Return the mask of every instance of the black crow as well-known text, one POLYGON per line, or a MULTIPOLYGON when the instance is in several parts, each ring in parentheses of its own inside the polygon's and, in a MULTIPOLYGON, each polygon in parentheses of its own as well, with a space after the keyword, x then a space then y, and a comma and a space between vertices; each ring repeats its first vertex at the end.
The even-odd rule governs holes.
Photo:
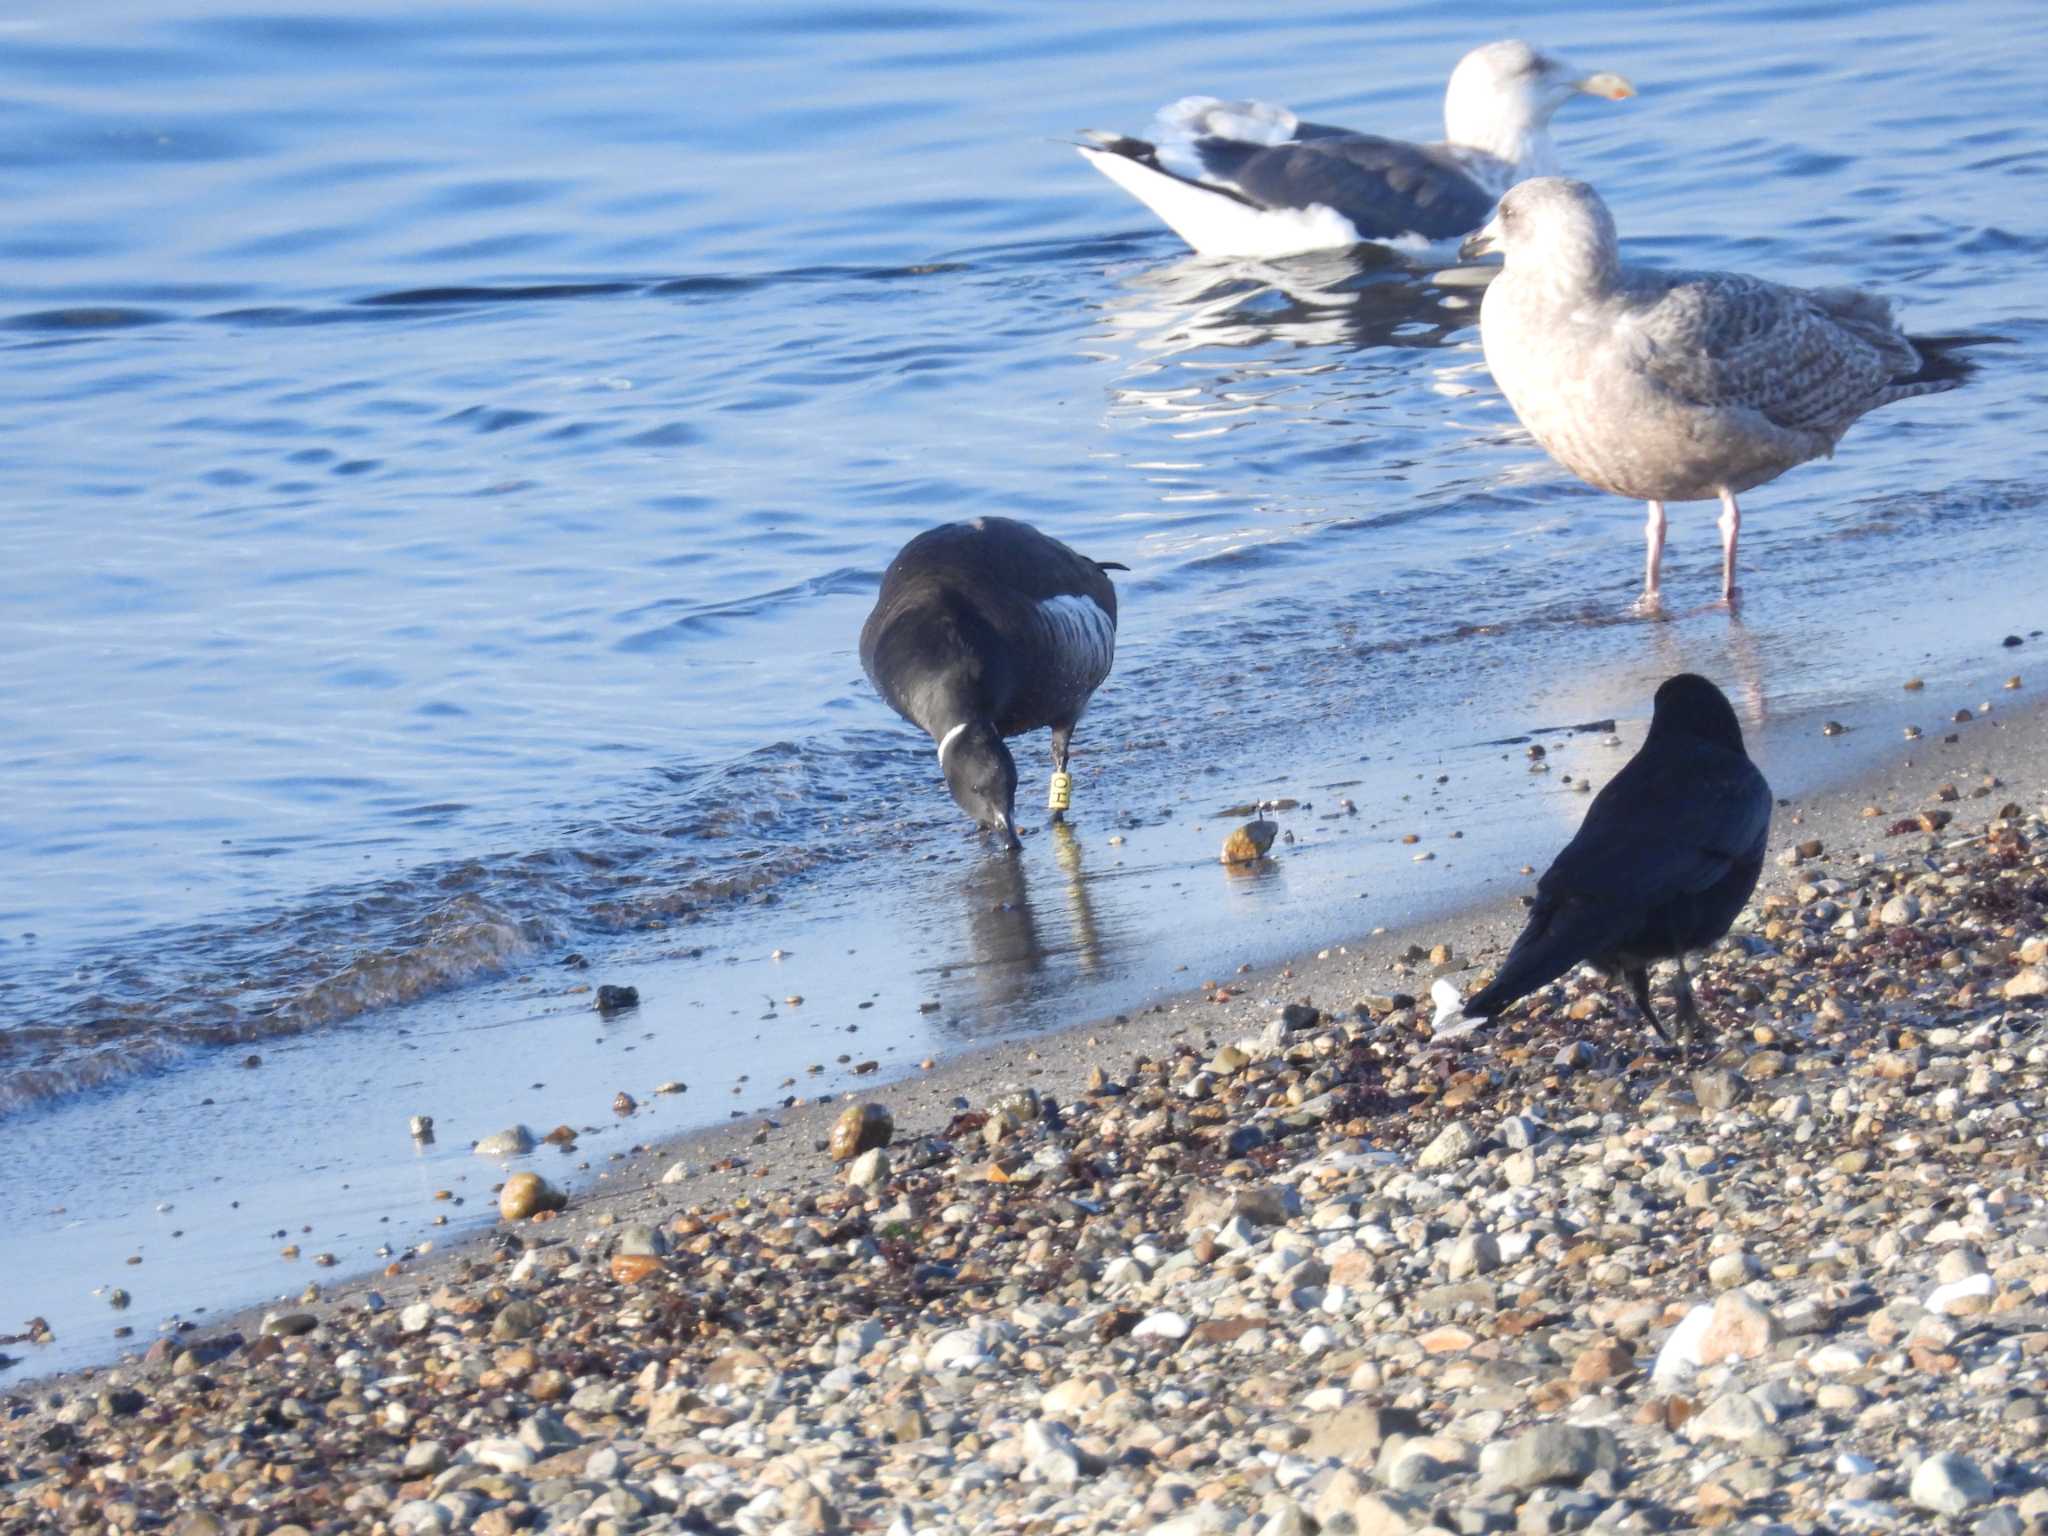
POLYGON ((1723 693, 1704 677, 1683 673, 1664 682, 1656 692, 1650 729, 1640 750, 1593 799, 1579 830, 1540 878, 1535 906, 1491 984, 1466 1001, 1446 978, 1432 988, 1439 1039, 1466 1032, 1583 962, 1625 978, 1646 1019, 1668 1043, 1670 1037, 1651 1005, 1647 969, 1659 959, 1678 960, 1678 1021, 1687 1040, 1700 1022, 1682 957, 1722 938, 1754 889, 1764 861, 1772 804, 1769 786, 1746 754, 1735 713, 1723 693))

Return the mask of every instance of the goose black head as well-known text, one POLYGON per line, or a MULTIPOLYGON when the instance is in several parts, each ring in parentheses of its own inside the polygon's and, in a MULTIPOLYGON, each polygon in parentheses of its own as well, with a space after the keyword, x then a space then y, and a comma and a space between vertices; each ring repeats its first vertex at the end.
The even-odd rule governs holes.
POLYGON ((1716 743, 1737 752, 1745 751, 1738 719, 1728 699, 1716 685, 1700 675, 1687 673, 1673 676, 1660 685, 1653 699, 1652 733, 1671 731, 1716 743))
POLYGON ((1021 846, 1015 830, 1015 798, 1018 774, 1010 750, 992 724, 986 721, 971 721, 956 727, 941 740, 939 756, 951 795, 964 811, 985 829, 995 834, 1011 852, 1021 846))

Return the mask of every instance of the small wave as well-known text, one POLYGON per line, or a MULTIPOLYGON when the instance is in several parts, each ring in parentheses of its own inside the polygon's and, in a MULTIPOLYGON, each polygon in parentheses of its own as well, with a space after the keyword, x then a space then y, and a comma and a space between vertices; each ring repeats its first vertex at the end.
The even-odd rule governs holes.
POLYGON ((70 333, 124 330, 166 323, 175 317, 159 311, 121 306, 82 306, 27 312, 0 321, 8 329, 29 331, 70 333))
POLYGON ((418 944, 396 950, 374 950, 357 955, 338 971, 315 982, 281 1004, 273 1016, 280 1030, 337 1022, 396 1005, 487 975, 499 973, 564 937, 558 924, 539 919, 521 920, 497 910, 480 898, 465 895, 428 914, 422 924, 426 932, 418 944))

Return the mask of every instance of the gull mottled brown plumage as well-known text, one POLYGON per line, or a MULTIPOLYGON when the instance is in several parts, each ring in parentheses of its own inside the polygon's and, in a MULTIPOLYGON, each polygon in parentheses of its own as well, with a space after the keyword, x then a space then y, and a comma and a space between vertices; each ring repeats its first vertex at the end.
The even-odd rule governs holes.
POLYGON ((1722 503, 1723 599, 1733 602, 1741 512, 1736 496, 1810 459, 1828 457, 1856 419, 1894 401, 1955 388, 1973 369, 1954 349, 1992 337, 1910 337, 1899 327, 1884 296, 1846 286, 1803 290, 1732 272, 1668 272, 1625 266, 1619 258, 1613 221, 1598 193, 1580 181, 1539 177, 1509 191, 1492 221, 1464 245, 1467 257, 1498 249, 1506 262, 1481 304, 1482 341, 1489 368, 1523 424, 1555 459, 1597 488, 1649 503, 1643 605, 1657 605, 1667 502, 1717 499, 1722 503))

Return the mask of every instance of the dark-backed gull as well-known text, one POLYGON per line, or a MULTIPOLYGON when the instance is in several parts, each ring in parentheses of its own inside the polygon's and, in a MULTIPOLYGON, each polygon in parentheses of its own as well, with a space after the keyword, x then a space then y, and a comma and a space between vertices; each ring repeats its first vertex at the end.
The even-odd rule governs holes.
POLYGON ((1445 143, 1412 143, 1299 120, 1289 109, 1267 103, 1189 96, 1160 111, 1151 140, 1093 131, 1079 150, 1090 163, 1154 211, 1199 253, 1219 256, 1271 258, 1374 241, 1419 253, 1478 229, 1503 191, 1524 179, 1558 170, 1548 122, 1563 102, 1579 92, 1619 100, 1635 94, 1630 81, 1612 72, 1582 73, 1518 40, 1479 46, 1459 60, 1445 93, 1445 143))

